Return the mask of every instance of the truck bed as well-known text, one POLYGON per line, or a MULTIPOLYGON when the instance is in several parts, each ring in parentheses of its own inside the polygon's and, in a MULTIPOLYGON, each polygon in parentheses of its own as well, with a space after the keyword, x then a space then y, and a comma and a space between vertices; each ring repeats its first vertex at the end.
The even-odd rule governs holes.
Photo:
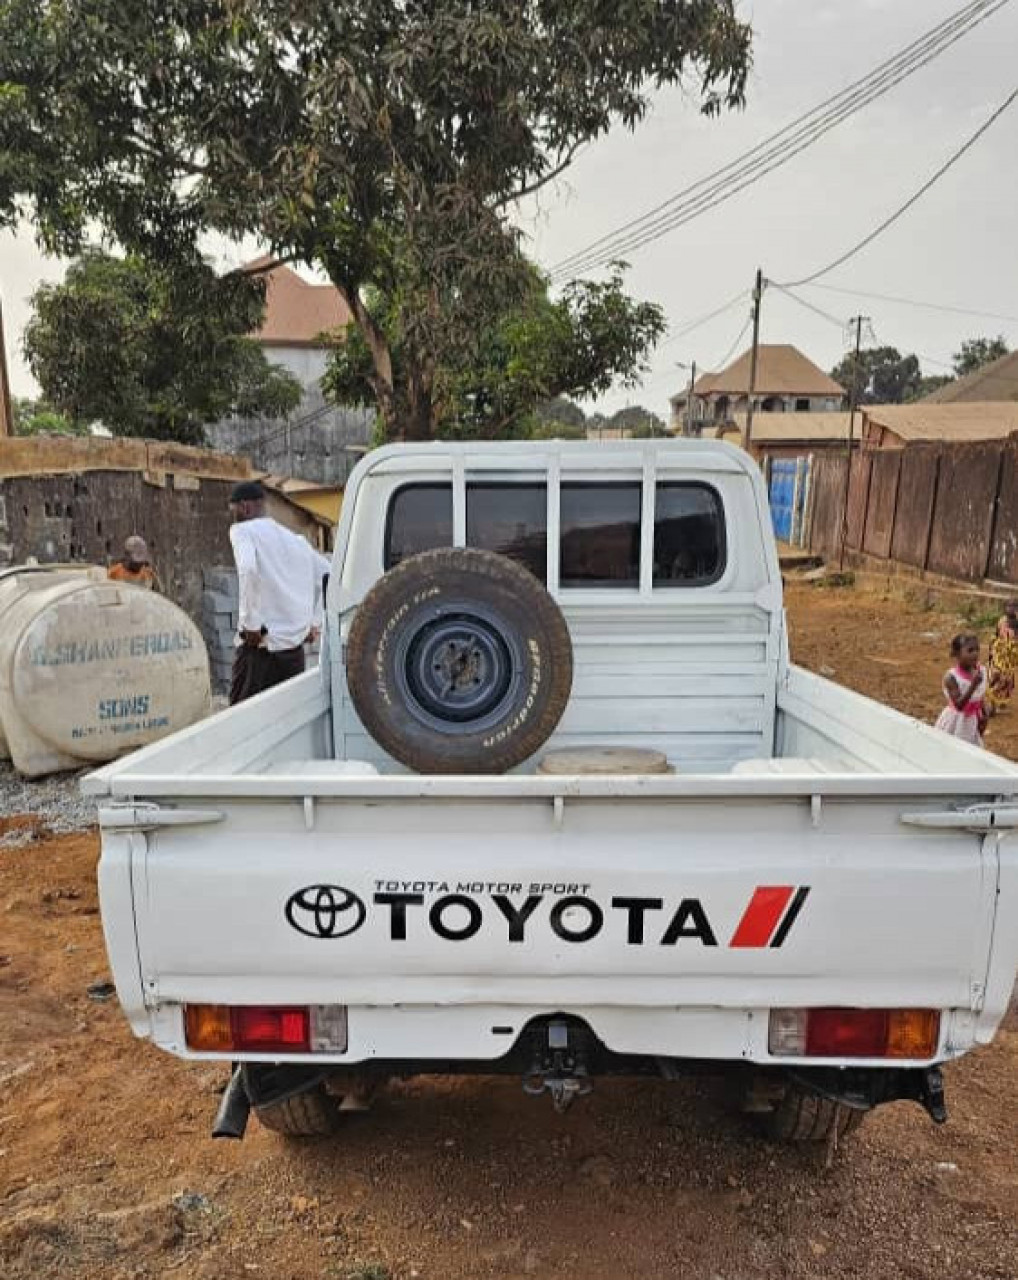
POLYGON ((1014 921, 1018 868, 1010 839, 980 836, 991 820, 954 811, 1004 802, 1018 790, 1018 768, 793 667, 778 694, 776 754, 721 771, 649 777, 413 776, 328 757, 333 736, 320 677, 315 671, 90 776, 85 789, 101 797, 103 920, 135 921, 106 935, 122 1004, 137 1033, 187 1057, 180 1012, 186 1003, 342 1005, 349 1009, 350 1044, 335 1060, 350 1063, 404 1053, 410 1023, 420 1057, 496 1058, 508 1048, 500 1036, 556 1009, 568 1009, 616 1052, 768 1061, 767 1009, 867 1005, 943 1010, 941 1060, 991 1039, 1009 999, 1018 947, 1014 921), (321 886, 341 885, 369 906, 353 947, 286 922, 283 907, 321 886), (806 903, 791 933, 739 941, 759 893, 806 903), (572 893, 604 916, 598 935, 579 947, 554 940, 556 905, 572 893), (457 944, 432 935, 443 893, 473 901, 479 935, 457 944), (525 946, 506 945, 509 914, 534 899, 525 946), (628 946, 624 903, 657 903, 628 946), (403 938, 387 905, 392 894, 411 893, 403 938), (681 915, 702 903, 704 919, 681 915))
MULTIPOLYGON (((548 777, 535 775, 536 759, 511 775, 456 777, 411 775, 388 759, 344 759, 333 756, 333 720, 322 676, 318 669, 92 774, 82 783, 86 794, 134 799, 180 796, 320 797, 629 795, 634 796, 899 795, 999 799, 1018 794, 1018 765, 954 739, 922 723, 792 665, 778 687, 773 748, 747 758, 739 741, 732 744, 728 760, 719 760, 716 742, 703 758, 671 759, 675 774, 632 778, 548 777)), ((653 746, 661 740, 655 732, 617 734, 594 726, 584 740, 593 745, 653 746)), ((548 743, 549 751, 577 738, 557 734, 548 743)))

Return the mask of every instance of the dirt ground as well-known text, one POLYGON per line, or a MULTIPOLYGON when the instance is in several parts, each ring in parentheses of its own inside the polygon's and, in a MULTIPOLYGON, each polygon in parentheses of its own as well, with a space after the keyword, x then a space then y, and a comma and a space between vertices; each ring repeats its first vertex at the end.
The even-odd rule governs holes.
MULTIPOLYGON (((1011 1280, 1018 1275, 1018 1123, 1012 1091, 1018 1078, 1018 1023, 946 1072, 951 1122, 936 1129, 918 1107, 903 1103, 875 1113, 826 1168, 822 1153, 769 1147, 726 1111, 721 1089, 710 1083, 606 1083, 564 1117, 521 1093, 517 1080, 423 1081, 396 1088, 334 1140, 290 1145, 253 1123, 243 1144, 215 1142, 208 1137, 224 1069, 178 1062, 132 1039, 114 1000, 95 1002, 85 988, 106 975, 94 880, 98 841, 88 834, 48 838, 0 852, 0 1274, 7 1279, 143 1277, 380 1280, 543 1280, 752 1280, 907 1277, 913 1280, 1011 1280)), ((960 624, 957 611, 857 588, 831 590, 792 584, 788 598, 796 660, 928 719, 938 711, 947 639, 960 624)), ((1018 753, 1018 706, 993 729, 994 748, 1018 753)))

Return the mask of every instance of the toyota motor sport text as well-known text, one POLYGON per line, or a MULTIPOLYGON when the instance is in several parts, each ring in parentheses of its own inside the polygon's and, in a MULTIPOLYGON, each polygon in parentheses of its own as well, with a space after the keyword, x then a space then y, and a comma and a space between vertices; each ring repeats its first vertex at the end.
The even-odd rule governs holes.
MULTIPOLYGON (((532 929, 546 928, 565 943, 585 943, 598 936, 606 926, 606 910, 591 895, 591 884, 469 882, 376 880, 369 902, 388 912, 388 938, 395 942, 408 940, 408 914, 418 907, 432 935, 448 942, 461 942, 480 933, 486 922, 485 901, 490 902, 509 943, 526 943, 528 923, 534 918, 532 929)), ((672 946, 688 938, 711 948, 720 945, 701 901, 685 897, 670 909, 660 897, 612 896, 608 902, 608 913, 618 913, 622 922, 619 931, 628 946, 641 946, 646 943, 672 946)), ((369 913, 364 898, 340 885, 310 885, 296 891, 285 903, 286 922, 305 936, 326 939, 347 938, 364 924, 369 913)), ((725 945, 735 948, 782 946, 809 893, 808 886, 757 886, 725 945)))

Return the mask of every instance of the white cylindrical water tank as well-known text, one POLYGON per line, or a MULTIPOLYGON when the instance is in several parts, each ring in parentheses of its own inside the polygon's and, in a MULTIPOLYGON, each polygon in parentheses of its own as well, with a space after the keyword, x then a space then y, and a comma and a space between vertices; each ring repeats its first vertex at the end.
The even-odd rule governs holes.
POLYGON ((0 574, 0 755, 9 756, 18 772, 33 776, 110 760, 184 727, 206 715, 210 707, 209 661, 201 633, 182 610, 166 598, 137 586, 109 581, 102 569, 14 569, 0 574))

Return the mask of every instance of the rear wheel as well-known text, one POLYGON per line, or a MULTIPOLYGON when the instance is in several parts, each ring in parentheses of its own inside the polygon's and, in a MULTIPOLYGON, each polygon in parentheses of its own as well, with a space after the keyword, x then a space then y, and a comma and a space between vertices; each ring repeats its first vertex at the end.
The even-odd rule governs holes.
POLYGON ((255 1114, 262 1125, 275 1132, 293 1137, 327 1136, 335 1133, 340 1125, 339 1099, 327 1093, 323 1084, 277 1101, 254 1106, 255 1114))
POLYGON ((790 1083, 772 1109, 757 1115, 766 1137, 779 1142, 830 1142, 833 1138, 839 1141, 856 1130, 864 1119, 866 1112, 812 1092, 794 1083, 790 1083))

